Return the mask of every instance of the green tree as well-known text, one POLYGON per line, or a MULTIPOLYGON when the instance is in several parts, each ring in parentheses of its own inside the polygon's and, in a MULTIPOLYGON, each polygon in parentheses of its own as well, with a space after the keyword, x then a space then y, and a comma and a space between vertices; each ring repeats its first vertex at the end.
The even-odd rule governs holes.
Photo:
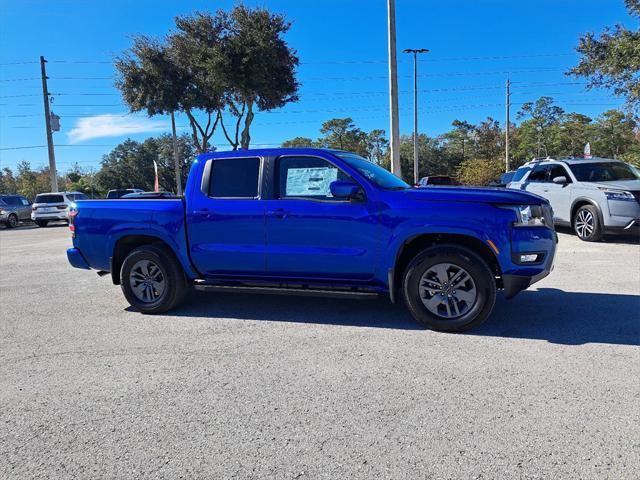
POLYGON ((134 37, 133 46, 117 58, 115 64, 118 74, 116 85, 132 111, 146 111, 149 116, 174 112, 183 112, 189 120, 194 144, 198 152, 208 151, 210 140, 219 124, 233 149, 249 147, 251 125, 256 111, 267 111, 297 100, 298 85, 295 79, 295 70, 299 60, 282 37, 291 27, 282 15, 275 15, 262 8, 252 9, 239 4, 228 13, 221 10, 214 15, 198 12, 193 15, 175 18, 177 30, 161 42, 144 36, 134 37), (228 130, 224 124, 223 110, 235 117, 235 130, 228 130))
MULTIPOLYGON (((568 72, 571 75, 588 78, 588 84, 587 88, 602 87, 612 88, 617 95, 625 96, 630 107, 636 110, 640 107, 640 29, 630 30, 619 24, 612 28, 607 28, 598 36, 593 33, 588 33, 582 36, 576 49, 581 56, 578 65, 568 72)), ((636 18, 640 17, 640 0, 624 0, 630 15, 636 18)))
POLYGON ((504 147, 504 141, 503 132, 498 121, 489 117, 473 128, 473 137, 474 141, 473 150, 473 154, 475 158, 490 159, 495 159, 503 155, 504 147))
POLYGON ((17 191, 17 187, 16 180, 14 176, 13 172, 10 168, 4 167, 0 172, 0 193, 11 193, 15 194, 17 191))
POLYGON ((638 124, 633 116, 629 113, 625 113, 619 110, 608 110, 599 116, 593 126, 593 135, 592 152, 597 155, 606 157, 617 158, 633 147, 638 145, 638 141, 636 137, 635 130, 638 124))
POLYGON ((558 155, 567 156, 578 156, 583 154, 585 144, 592 141, 592 119, 585 115, 573 112, 565 114, 557 130, 556 140, 553 146, 553 153, 558 155))
MULTIPOLYGON (((156 138, 149 138, 142 142, 133 141, 129 139, 115 147, 111 152, 103 157, 101 170, 96 174, 96 183, 100 191, 122 188, 141 188, 145 190, 153 190, 155 176, 154 171, 154 161, 158 164, 159 182, 161 189, 172 191, 175 180, 173 169, 172 138, 168 133, 156 138)), ((183 135, 178 138, 179 157, 183 159, 182 169, 190 169, 194 152, 194 148, 188 135, 183 135)))
POLYGON ((467 159, 458 166, 457 173, 458 178, 463 184, 470 185, 476 185, 481 186, 488 185, 491 181, 500 176, 503 172, 504 166, 502 160, 498 159, 467 159))
POLYGON ((468 144, 470 143, 472 134, 475 128, 472 124, 466 121, 456 120, 451 123, 454 129, 444 134, 443 137, 447 139, 453 148, 452 150, 459 148, 458 151, 462 162, 465 158, 466 154, 468 154, 468 144))
POLYGON ((313 147, 317 147, 317 143, 310 138, 306 137, 296 137, 292 139, 284 142, 280 145, 284 148, 294 148, 313 147))
POLYGON ((544 96, 539 98, 536 102, 528 102, 522 105, 521 110, 517 113, 518 118, 529 118, 526 131, 522 135, 534 136, 534 138, 528 138, 526 144, 535 143, 536 147, 535 152, 535 156, 546 156, 550 155, 550 148, 552 141, 552 136, 554 129, 559 123, 564 113, 563 109, 555 105, 552 97, 544 96))
POLYGON ((366 135, 367 154, 367 158, 374 163, 379 164, 383 163, 384 156, 389 146, 389 142, 386 137, 386 132, 382 129, 374 129, 366 135))

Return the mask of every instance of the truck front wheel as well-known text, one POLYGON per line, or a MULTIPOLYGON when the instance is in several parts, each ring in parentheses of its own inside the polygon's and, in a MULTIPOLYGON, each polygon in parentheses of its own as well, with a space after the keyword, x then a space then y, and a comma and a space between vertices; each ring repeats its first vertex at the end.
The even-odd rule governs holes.
POLYGON ((454 332, 464 331, 479 325, 487 319, 494 306, 496 294, 496 285, 494 276, 486 262, 470 250, 454 245, 443 245, 432 247, 422 251, 409 264, 404 275, 403 290, 406 303, 411 313, 417 322, 435 330, 454 332))
POLYGON ((120 284, 125 297, 130 304, 142 313, 151 314, 163 313, 173 308, 183 301, 187 291, 188 285, 183 269, 172 253, 165 248, 152 245, 146 245, 134 249, 125 259, 122 265, 120 275, 120 284))

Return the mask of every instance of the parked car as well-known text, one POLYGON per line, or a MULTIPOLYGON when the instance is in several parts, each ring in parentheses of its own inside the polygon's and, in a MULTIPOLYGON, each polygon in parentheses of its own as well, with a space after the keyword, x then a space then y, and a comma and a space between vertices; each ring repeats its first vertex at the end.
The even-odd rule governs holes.
POLYGON ((129 189, 113 189, 108 191, 106 198, 109 199, 116 199, 121 198, 127 194, 144 192, 144 190, 136 188, 131 188, 129 189))
POLYGON ((173 193, 164 191, 160 192, 150 191, 140 191, 142 192, 129 193, 119 198, 126 199, 136 198, 145 199, 143 198, 150 199, 175 198, 177 196, 173 193))
POLYGON ((420 178, 416 186, 420 187, 435 186, 458 186, 462 184, 454 179, 448 176, 440 175, 435 175, 433 176, 428 176, 420 178))
POLYGON ((69 221, 69 217, 70 207, 74 205, 77 200, 87 200, 89 197, 80 192, 55 192, 53 193, 43 193, 37 195, 32 206, 31 219, 40 227, 46 227, 50 221, 69 221))
POLYGON ((20 221, 30 220, 31 206, 31 202, 23 196, 19 195, 3 194, 0 197, 0 223, 5 224, 7 228, 14 228, 18 226, 20 221))
POLYGON ((504 173, 498 178, 492 181, 487 185, 491 187, 506 188, 508 184, 512 181, 515 171, 511 171, 504 173))
POLYGON ((324 149, 300 148, 233 151, 201 154, 191 168, 184 197, 160 201, 140 199, 104 200, 80 202, 72 215, 73 247, 66 252, 73 267, 109 272, 132 306, 143 313, 163 313, 179 305, 191 285, 198 290, 359 297, 387 294, 394 303, 401 294, 414 318, 423 325, 446 331, 460 331, 481 324, 491 313, 498 288, 504 288, 508 299, 551 272, 557 240, 551 220, 549 202, 526 192, 477 188, 413 188, 390 172, 352 153, 324 149))
POLYGON ((604 158, 596 158, 586 159, 578 158, 556 159, 548 158, 531 161, 518 169, 508 187, 533 193, 549 200, 554 211, 554 223, 558 225, 571 226, 579 238, 586 241, 599 241, 606 233, 640 233, 640 176, 625 162, 604 158))

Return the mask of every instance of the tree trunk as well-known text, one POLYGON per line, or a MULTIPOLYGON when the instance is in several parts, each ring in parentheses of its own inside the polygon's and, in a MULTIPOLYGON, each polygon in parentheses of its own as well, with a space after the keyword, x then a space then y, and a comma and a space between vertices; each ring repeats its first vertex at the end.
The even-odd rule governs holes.
POLYGON ((253 101, 252 99, 247 102, 247 112, 244 123, 244 127, 241 134, 241 149, 248 149, 250 144, 250 127, 254 117, 253 110, 253 101))

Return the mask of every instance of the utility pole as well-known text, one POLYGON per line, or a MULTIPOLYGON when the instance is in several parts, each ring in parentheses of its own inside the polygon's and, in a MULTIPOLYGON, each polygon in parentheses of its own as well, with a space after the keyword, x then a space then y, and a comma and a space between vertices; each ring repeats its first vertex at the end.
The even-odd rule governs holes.
POLYGON ((390 148, 391 172, 400 178, 402 176, 400 158, 400 139, 399 130, 398 97, 397 68, 396 39, 395 0, 387 0, 388 6, 388 51, 389 73, 390 111, 390 148))
POLYGON ((172 110, 171 114, 171 118, 173 143, 173 152, 175 168, 175 173, 177 189, 177 195, 182 197, 181 173, 180 164, 180 160, 178 154, 177 138, 175 120, 174 113, 172 110))
POLYGON ((417 84, 418 80, 417 69, 417 55, 421 53, 428 53, 429 49, 405 49, 402 53, 412 53, 414 61, 414 129, 413 133, 414 153, 414 185, 418 185, 419 175, 418 134, 418 93, 417 84))
POLYGON ((505 140, 505 172, 508 172, 510 170, 509 149, 510 120, 510 81, 511 80, 507 79, 506 84, 506 100, 505 104, 506 108, 506 117, 505 140))
POLYGON ((43 95, 46 131, 48 150, 49 165, 51 181, 51 188, 52 192, 58 192, 57 172, 51 126, 51 119, 49 107, 49 96, 47 84, 46 66, 45 68, 46 61, 44 57, 40 56, 41 71, 43 95))

